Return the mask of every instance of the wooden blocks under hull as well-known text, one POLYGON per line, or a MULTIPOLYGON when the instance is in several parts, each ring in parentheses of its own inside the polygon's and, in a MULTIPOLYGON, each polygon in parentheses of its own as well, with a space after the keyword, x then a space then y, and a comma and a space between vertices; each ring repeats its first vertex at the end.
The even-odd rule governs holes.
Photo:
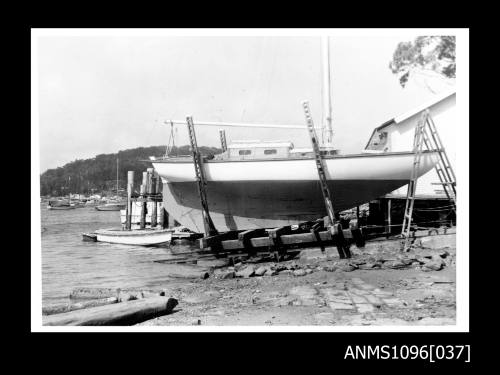
POLYGON ((200 249, 214 253, 218 256, 240 254, 245 253, 250 255, 264 252, 277 255, 285 253, 289 250, 294 249, 313 246, 320 246, 323 252, 326 246, 337 246, 341 258, 350 258, 349 245, 354 242, 358 247, 364 247, 364 240, 361 230, 354 225, 347 229, 339 229, 335 232, 326 227, 322 223, 323 219, 315 221, 302 223, 294 226, 287 226, 269 229, 258 229, 243 231, 231 231, 212 236, 208 236, 199 240, 200 249))

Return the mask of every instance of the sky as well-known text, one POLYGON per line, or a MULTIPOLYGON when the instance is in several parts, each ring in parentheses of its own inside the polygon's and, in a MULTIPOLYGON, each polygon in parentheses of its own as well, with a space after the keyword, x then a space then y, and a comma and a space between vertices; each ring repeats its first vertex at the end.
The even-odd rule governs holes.
MULTIPOLYGON (((301 102, 309 100, 315 125, 320 126, 322 116, 321 41, 319 36, 229 36, 39 36, 37 54, 40 158, 40 172, 61 166, 76 159, 83 159, 130 148, 168 144, 170 129, 163 121, 184 119, 192 114, 194 121, 264 123, 304 125, 304 129, 268 129, 226 128, 227 140, 291 140, 296 147, 310 147, 301 102)), ((397 43, 415 38, 395 33, 395 36, 330 36, 334 145, 344 154, 360 152, 366 144, 374 128, 391 118, 407 111, 455 87, 439 79, 416 77, 403 89, 388 67, 397 43)), ((218 128, 197 126, 198 145, 220 147, 218 128)), ((187 127, 177 124, 176 145, 188 144, 187 127)))

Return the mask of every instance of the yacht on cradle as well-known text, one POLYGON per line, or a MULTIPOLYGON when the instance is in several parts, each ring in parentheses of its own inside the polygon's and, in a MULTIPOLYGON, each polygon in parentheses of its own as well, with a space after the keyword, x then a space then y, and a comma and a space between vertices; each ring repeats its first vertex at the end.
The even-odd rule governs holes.
MULTIPOLYGON (((312 149, 295 148, 292 142, 284 141, 263 142, 257 141, 235 141, 227 146, 227 150, 210 158, 205 158, 203 163, 210 216, 217 230, 222 231, 277 227, 317 219, 326 215, 318 174, 312 149)), ((324 160, 329 189, 332 193, 334 211, 339 212, 360 205, 408 184, 412 172, 414 157, 414 152, 384 152, 343 155, 333 147, 332 113, 330 89, 329 47, 327 39, 323 46, 324 56, 324 117, 322 127, 323 144, 320 148, 324 160)), ((150 160, 163 181, 163 205, 173 219, 193 231, 204 232, 204 226, 194 164, 191 156, 167 157, 150 160)), ((431 170, 439 160, 435 151, 423 151, 419 169, 419 176, 431 170)), ((260 125, 269 128, 297 128, 297 126, 273 125, 260 125)), ((241 124, 222 124, 218 126, 241 126, 241 124)), ((199 125, 216 125, 211 123, 195 122, 199 125)))

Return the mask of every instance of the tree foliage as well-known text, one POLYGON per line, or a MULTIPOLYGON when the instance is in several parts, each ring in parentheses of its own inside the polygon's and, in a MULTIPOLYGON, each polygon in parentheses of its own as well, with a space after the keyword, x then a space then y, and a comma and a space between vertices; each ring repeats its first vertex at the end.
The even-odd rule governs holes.
MULTIPOLYGON (((119 168, 118 172, 119 186, 122 189, 126 187, 127 171, 135 171, 135 186, 139 186, 142 180, 142 172, 153 165, 147 161, 150 156, 160 157, 164 155, 166 146, 152 146, 124 150, 110 154, 101 154, 89 159, 78 159, 63 166, 45 171, 40 177, 40 192, 42 196, 48 195, 57 196, 73 193, 89 194, 95 192, 112 191, 116 189, 117 165, 116 159, 119 159, 119 168)), ((169 156, 190 155, 190 146, 173 147, 169 156)), ((217 148, 200 146, 199 150, 204 155, 212 155, 222 152, 217 148)))
POLYGON ((390 62, 389 67, 394 74, 398 75, 401 86, 404 88, 411 74, 415 72, 429 70, 438 73, 447 78, 455 78, 456 69, 455 56, 455 47, 456 45, 455 36, 419 36, 412 42, 403 42, 399 43, 393 55, 392 61, 390 62))

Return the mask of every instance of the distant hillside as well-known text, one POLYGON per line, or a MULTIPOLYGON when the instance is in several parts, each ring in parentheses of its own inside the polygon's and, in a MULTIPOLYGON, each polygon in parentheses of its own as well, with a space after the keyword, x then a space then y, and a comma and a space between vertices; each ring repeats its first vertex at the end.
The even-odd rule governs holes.
MULTIPOLYGON (((141 160, 147 160, 151 156, 161 157, 165 154, 166 146, 152 146, 150 147, 142 147, 120 151, 112 154, 102 154, 90 159, 79 159, 57 168, 48 170, 40 175, 40 194, 56 196, 71 193, 91 194, 93 190, 97 194, 103 191, 116 190, 116 175, 117 157, 119 160, 119 169, 118 173, 120 189, 126 189, 127 171, 135 171, 135 185, 138 186, 141 182, 142 178, 142 174, 147 168, 152 166, 151 163, 140 161, 141 160)), ((190 155, 189 145, 172 148, 171 155, 190 155)), ((215 155, 222 151, 217 148, 200 146, 200 152, 204 155, 215 155)))

